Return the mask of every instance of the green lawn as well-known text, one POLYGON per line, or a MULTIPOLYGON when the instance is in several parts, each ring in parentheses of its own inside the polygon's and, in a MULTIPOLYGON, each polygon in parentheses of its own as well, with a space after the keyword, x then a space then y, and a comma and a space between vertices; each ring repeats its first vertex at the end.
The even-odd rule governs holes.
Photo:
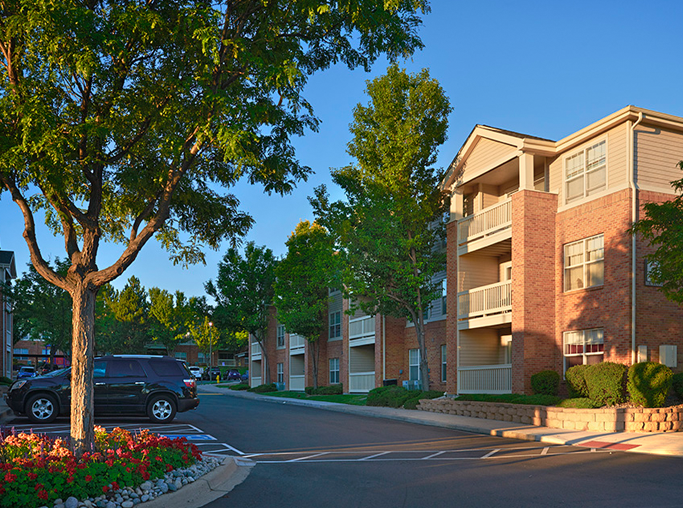
POLYGON ((263 393, 263 395, 285 398, 289 398, 309 400, 331 402, 344 404, 364 406, 368 395, 355 395, 351 394, 335 395, 319 395, 309 396, 302 392, 284 391, 279 391, 277 392, 273 392, 263 393))

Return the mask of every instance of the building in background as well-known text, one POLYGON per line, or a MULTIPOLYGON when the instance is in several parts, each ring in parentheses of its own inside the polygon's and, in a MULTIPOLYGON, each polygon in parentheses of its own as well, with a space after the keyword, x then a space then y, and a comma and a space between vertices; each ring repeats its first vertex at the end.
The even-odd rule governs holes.
MULTIPOLYGON (((0 287, 0 303, 2 306, 2 314, 0 327, 0 331, 2 338, 2 355, 0 359, 0 371, 4 377, 11 378, 12 374, 13 356, 13 322, 12 307, 10 302, 0 287)), ((0 250, 0 283, 8 284, 17 276, 15 262, 14 251, 8 251, 0 250)))

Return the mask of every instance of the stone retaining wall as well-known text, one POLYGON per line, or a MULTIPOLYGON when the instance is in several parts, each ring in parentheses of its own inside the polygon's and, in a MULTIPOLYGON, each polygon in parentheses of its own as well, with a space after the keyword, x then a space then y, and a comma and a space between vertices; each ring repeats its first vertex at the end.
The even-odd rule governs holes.
POLYGON ((578 409, 503 403, 464 401, 455 401, 451 399, 420 400, 418 410, 503 421, 507 421, 546 427, 573 430, 616 432, 674 432, 683 430, 683 406, 660 408, 624 408, 578 409))

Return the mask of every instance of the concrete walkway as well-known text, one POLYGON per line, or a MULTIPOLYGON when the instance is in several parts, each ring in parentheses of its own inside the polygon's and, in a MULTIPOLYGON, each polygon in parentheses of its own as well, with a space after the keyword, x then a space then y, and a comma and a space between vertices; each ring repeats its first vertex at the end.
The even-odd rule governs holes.
POLYGON ((200 391, 223 393, 227 396, 248 398, 280 404, 290 404, 371 417, 381 418, 508 438, 554 444, 571 445, 592 448, 602 448, 641 453, 683 457, 683 432, 661 433, 613 433, 582 431, 574 431, 532 426, 520 423, 506 422, 422 411, 378 407, 356 406, 326 402, 265 396, 244 391, 235 391, 213 385, 200 385, 200 391))

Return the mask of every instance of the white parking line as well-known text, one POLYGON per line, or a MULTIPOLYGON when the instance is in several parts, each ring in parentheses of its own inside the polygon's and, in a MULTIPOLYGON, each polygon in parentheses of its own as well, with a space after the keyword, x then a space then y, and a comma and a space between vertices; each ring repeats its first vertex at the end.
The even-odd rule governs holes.
POLYGON ((391 453, 391 452, 386 451, 384 452, 383 452, 368 456, 361 459, 358 460, 360 461, 364 461, 368 460, 385 455, 391 453))
POLYGON ((320 453, 308 456, 298 458, 289 460, 290 461, 286 461, 290 463, 292 462, 296 462, 314 458, 317 457, 329 454, 331 452, 323 452, 321 453, 320 453))
POLYGON ((482 457, 480 458, 485 459, 490 457, 499 451, 501 450, 499 449, 495 449, 490 452, 482 457))

